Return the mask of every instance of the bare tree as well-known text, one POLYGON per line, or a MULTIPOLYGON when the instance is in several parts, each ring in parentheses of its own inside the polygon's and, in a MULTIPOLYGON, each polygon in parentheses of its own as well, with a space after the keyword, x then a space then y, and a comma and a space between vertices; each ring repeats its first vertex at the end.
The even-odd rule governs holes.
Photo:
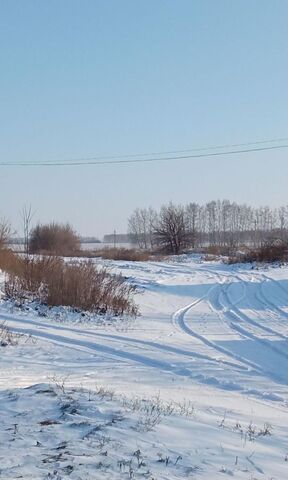
POLYGON ((152 248, 154 243, 154 227, 157 217, 157 213, 151 207, 142 209, 137 208, 129 218, 128 221, 128 233, 132 242, 137 244, 140 249, 145 249, 152 248))
POLYGON ((279 224, 280 236, 280 237, 282 241, 286 238, 285 237, 287 238, 287 207, 283 207, 283 206, 278 209, 279 224))
POLYGON ((138 207, 129 218, 128 221, 128 232, 131 242, 137 244, 140 249, 145 248, 145 236, 144 234, 145 228, 143 225, 143 220, 142 216, 141 211, 138 207))
POLYGON ((188 244, 188 228, 187 219, 185 215, 185 209, 182 205, 177 206, 170 202, 167 206, 165 205, 161 208, 158 221, 155 227, 155 235, 159 245, 161 245, 167 251, 176 255, 180 253, 188 244))
POLYGON ((190 237, 191 244, 192 248, 195 248, 198 238, 198 230, 199 228, 197 224, 199 216, 199 210, 200 208, 198 204, 194 203, 190 203, 186 206, 185 211, 185 213, 187 220, 190 237))
POLYGON ((11 237, 12 233, 11 225, 9 221, 4 217, 3 216, 0 220, 0 249, 4 247, 7 243, 11 237))
POLYGON ((187 246, 194 248, 198 246, 205 247, 220 247, 230 251, 240 246, 257 247, 273 242, 288 242, 288 206, 271 209, 267 206, 255 208, 245 204, 232 203, 228 200, 209 201, 204 205, 199 205, 195 203, 190 203, 184 207, 171 204, 162 208, 159 214, 152 209, 137 209, 130 218, 130 230, 141 248, 156 245, 155 241, 173 253, 187 246), (180 248, 178 248, 178 242, 172 240, 173 234, 177 231, 175 224, 183 224, 182 232, 186 233, 180 236, 184 239, 180 248), (180 220, 181 216, 184 211, 184 219, 180 220), (179 214, 176 222, 176 213, 179 214))
POLYGON ((32 211, 31 205, 28 206, 24 205, 20 212, 20 217, 21 215, 23 229, 24 245, 24 251, 26 255, 26 257, 29 253, 29 244, 30 238, 31 222, 34 214, 32 211))
POLYGON ((207 222, 209 237, 209 241, 210 245, 215 245, 216 243, 216 236, 217 226, 216 228, 217 222, 217 214, 216 209, 217 205, 215 201, 212 201, 206 204, 207 218, 207 222))

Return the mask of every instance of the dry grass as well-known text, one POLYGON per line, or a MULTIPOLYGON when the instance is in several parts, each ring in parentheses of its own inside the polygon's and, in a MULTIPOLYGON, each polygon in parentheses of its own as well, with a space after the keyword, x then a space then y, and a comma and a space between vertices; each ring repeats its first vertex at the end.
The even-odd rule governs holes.
POLYGON ((114 260, 135 261, 147 261, 151 260, 151 253, 146 251, 142 251, 134 249, 120 248, 105 248, 96 251, 95 254, 99 257, 106 259, 114 260))
POLYGON ((19 345, 18 344, 22 334, 15 333, 11 331, 8 327, 5 322, 1 322, 0 325, 0 347, 13 346, 19 345))
POLYGON ((17 262, 17 258, 15 254, 12 250, 8 249, 1 249, 0 247, 0 270, 7 271, 11 271, 15 269, 16 267, 17 262))
POLYGON ((80 250, 75 252, 71 255, 66 255, 72 258, 77 258, 75 257, 84 258, 101 258, 109 260, 130 261, 163 261, 163 259, 167 259, 167 256, 164 256, 156 252, 146 251, 134 249, 124 248, 114 248, 104 247, 103 249, 91 250, 80 250))
POLYGON ((232 255, 235 251, 235 247, 226 245, 226 246, 215 245, 211 245, 202 249, 202 252, 208 255, 219 256, 227 256, 232 255))
POLYGON ((241 255, 236 255, 229 258, 228 261, 229 264, 240 263, 249 263, 256 262, 263 263, 284 262, 288 262, 288 245, 284 243, 282 244, 267 244, 256 249, 251 250, 241 255))
POLYGON ((129 314, 133 316, 137 315, 138 311, 133 299, 133 294, 136 287, 126 281, 124 276, 112 274, 105 268, 98 269, 91 261, 76 261, 68 263, 58 257, 52 256, 30 257, 21 257, 10 252, 0 255, 0 268, 6 272, 5 291, 6 297, 21 300, 28 298, 32 300, 38 300, 51 306, 57 306, 62 305, 103 314, 108 313, 115 315, 129 314))

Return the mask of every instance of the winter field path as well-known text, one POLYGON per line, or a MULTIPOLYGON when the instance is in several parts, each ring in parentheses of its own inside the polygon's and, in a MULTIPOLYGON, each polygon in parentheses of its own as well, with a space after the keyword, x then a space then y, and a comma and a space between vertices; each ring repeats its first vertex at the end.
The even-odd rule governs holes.
MULTIPOLYGON (((155 477, 134 472, 132 478, 200 478, 204 480, 223 478, 227 475, 247 480, 266 479, 283 480, 288 477, 288 439, 287 435, 288 391, 288 267, 274 267, 255 269, 243 266, 229 266, 216 262, 201 262, 197 257, 185 257, 169 262, 110 262, 110 266, 127 277, 138 286, 137 300, 141 314, 134 322, 76 323, 67 315, 54 319, 39 316, 36 311, 24 311, 4 302, 0 306, 0 322, 4 322, 14 332, 26 335, 29 341, 0 350, 0 404, 7 408, 8 392, 18 387, 23 395, 27 395, 26 386, 51 383, 52 378, 65 378, 67 388, 80 388, 86 391, 96 391, 99 386, 115 391, 117 398, 160 398, 167 402, 192 404, 197 416, 188 428, 173 417, 169 427, 166 419, 166 434, 171 427, 170 449, 180 442, 186 452, 178 456, 189 458, 189 449, 202 451, 196 463, 200 467, 193 470, 178 459, 174 470, 156 469, 155 477), (230 437, 238 425, 252 425, 270 424, 274 434, 256 436, 249 442, 240 437, 237 449, 230 437), (204 452, 206 448, 220 458, 211 462, 204 452), (177 420, 181 425, 181 434, 177 430, 177 420), (191 433, 195 427, 197 440, 191 433), (200 438, 205 430, 207 437, 200 438)), ((84 478, 129 478, 129 470, 100 473, 94 476, 87 466, 84 478)), ((164 445, 165 432, 157 434, 155 425, 152 444, 164 445)), ((42 476, 43 471, 30 470, 31 478, 59 478, 42 476)), ((4 477, 0 467, 0 478, 11 478, 8 466, 4 477)), ((74 469, 70 478, 82 478, 74 469)), ((134 441, 129 429, 129 443, 134 441)))

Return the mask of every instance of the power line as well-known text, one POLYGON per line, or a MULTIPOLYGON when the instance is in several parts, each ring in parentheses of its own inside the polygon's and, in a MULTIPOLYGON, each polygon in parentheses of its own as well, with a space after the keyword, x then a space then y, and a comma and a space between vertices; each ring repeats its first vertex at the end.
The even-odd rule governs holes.
MULTIPOLYGON (((77 166, 100 165, 130 164, 141 163, 147 163, 167 161, 180 160, 199 158, 204 158, 248 153, 288 148, 288 143, 283 145, 277 145, 266 147, 251 148, 207 153, 190 155, 146 158, 128 158, 130 155, 114 157, 114 158, 124 158, 124 160, 118 159, 120 160, 105 161, 109 158, 113 158, 113 157, 91 157, 88 159, 82 159, 62 161, 51 161, 41 162, 37 161, 25 162, 0 162, 0 166, 42 166, 46 167, 53 166, 77 166)), ((268 140, 263 142, 254 142, 253 144, 270 142, 268 140)), ((202 149, 204 150, 208 149, 208 147, 202 149)))
POLYGON ((214 145, 203 147, 199 147, 179 150, 175 150, 156 152, 143 153, 125 154, 121 154, 101 155, 67 159, 63 160, 54 160, 44 161, 44 163, 61 163, 72 162, 96 160, 107 160, 133 158, 155 156, 159 156, 177 154, 193 152, 197 152, 214 150, 221 149, 243 147, 248 147, 254 145, 262 145, 271 143, 288 142, 288 137, 280 138, 249 142, 241 143, 230 144, 214 145))

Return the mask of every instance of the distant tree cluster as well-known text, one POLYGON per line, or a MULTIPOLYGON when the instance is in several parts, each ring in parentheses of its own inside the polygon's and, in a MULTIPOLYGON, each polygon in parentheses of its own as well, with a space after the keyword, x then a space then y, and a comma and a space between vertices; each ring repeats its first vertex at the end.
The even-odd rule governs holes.
POLYGON ((117 244, 129 243, 130 240, 128 235, 127 234, 123 234, 111 233, 113 234, 108 234, 104 235, 103 240, 104 243, 108 243, 112 244, 116 243, 117 244))
POLYGON ((232 250, 241 245, 257 247, 273 241, 288 241, 288 205, 273 209, 267 206, 255 208, 245 204, 239 204, 225 200, 209 201, 203 205, 192 203, 185 205, 177 205, 170 203, 161 207, 159 212, 151 208, 147 209, 136 209, 128 220, 128 232, 132 243, 137 244, 140 249, 152 249, 156 247, 161 247, 169 253, 178 254, 186 248, 223 247, 232 250))
POLYGON ((43 225, 39 224, 32 229, 29 240, 29 249, 30 253, 49 253, 57 255, 68 255, 80 250, 80 238, 69 224, 63 224, 51 223, 43 225))
POLYGON ((145 209, 141 209, 137 208, 128 220, 128 234, 131 241, 139 246, 140 249, 149 249, 153 248, 154 244, 155 234, 155 228, 157 223, 158 217, 157 212, 151 208, 145 209))

